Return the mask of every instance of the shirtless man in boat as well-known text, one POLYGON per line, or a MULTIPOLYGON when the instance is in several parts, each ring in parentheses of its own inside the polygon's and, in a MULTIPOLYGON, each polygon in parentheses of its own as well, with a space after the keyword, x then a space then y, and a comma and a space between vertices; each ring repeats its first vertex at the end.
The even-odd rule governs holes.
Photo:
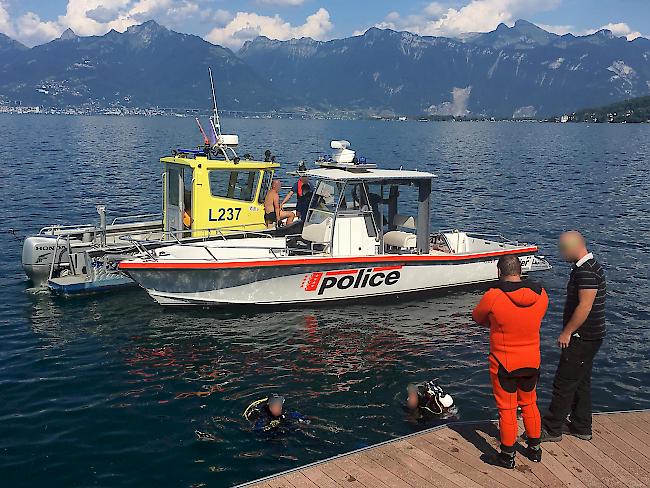
POLYGON ((267 228, 270 228, 273 223, 277 223, 286 219, 286 224, 288 225, 292 223, 295 218, 295 213, 283 210, 280 204, 279 191, 281 187, 281 183, 280 180, 274 179, 264 201, 265 214, 264 218, 267 228))

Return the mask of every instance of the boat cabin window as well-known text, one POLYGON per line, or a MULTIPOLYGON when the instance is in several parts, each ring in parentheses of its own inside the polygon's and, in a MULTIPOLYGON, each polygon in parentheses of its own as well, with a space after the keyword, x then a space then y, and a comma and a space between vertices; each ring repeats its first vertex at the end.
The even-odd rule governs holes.
POLYGON ((258 203, 263 204, 267 193, 271 186, 271 184, 273 179, 274 171, 264 171, 263 174, 261 188, 260 193, 258 199, 258 203))
POLYGON ((255 197, 261 172, 257 170, 248 171, 210 170, 209 174, 210 188, 212 196, 244 201, 252 201, 255 197))
POLYGON ((183 172, 184 202, 184 210, 188 212, 191 210, 192 200, 193 169, 189 167, 183 167, 183 172))
POLYGON ((328 217, 332 217, 336 211, 344 184, 336 182, 323 180, 318 182, 311 201, 309 213, 307 218, 307 222, 312 223, 319 223, 328 217))
POLYGON ((166 178, 167 178, 168 194, 167 198, 169 202, 174 205, 179 205, 180 199, 180 186, 179 182, 181 175, 181 170, 176 167, 169 167, 166 178))
POLYGON ((339 210, 343 212, 348 211, 360 210, 366 203, 367 199, 363 183, 347 183, 342 196, 339 210))

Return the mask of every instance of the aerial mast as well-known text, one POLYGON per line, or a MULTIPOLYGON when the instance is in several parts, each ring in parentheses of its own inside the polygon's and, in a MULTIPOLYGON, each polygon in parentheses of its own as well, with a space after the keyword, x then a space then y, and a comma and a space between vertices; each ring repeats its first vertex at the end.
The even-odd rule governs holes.
POLYGON ((211 123, 215 136, 215 143, 220 145, 221 133, 220 122, 219 117, 214 85, 212 71, 209 67, 209 72, 211 87, 213 102, 213 115, 211 119, 211 123))

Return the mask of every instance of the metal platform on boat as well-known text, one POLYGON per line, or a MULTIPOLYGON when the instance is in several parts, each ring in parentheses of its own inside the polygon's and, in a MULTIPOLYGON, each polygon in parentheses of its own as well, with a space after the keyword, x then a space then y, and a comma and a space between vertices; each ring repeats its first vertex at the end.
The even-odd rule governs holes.
POLYGON ((112 277, 114 278, 92 281, 84 278, 87 275, 74 275, 48 279, 48 287, 54 294, 62 296, 84 295, 89 294, 101 293, 127 287, 137 287, 137 284, 127 277, 123 275, 112 277))

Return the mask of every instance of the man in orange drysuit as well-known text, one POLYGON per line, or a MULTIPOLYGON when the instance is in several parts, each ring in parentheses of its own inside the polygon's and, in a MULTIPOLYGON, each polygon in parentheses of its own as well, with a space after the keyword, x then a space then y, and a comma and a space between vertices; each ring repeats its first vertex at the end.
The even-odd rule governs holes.
POLYGON ((540 359, 540 326, 548 306, 548 296, 541 286, 529 280, 521 281, 521 263, 515 255, 501 256, 498 262, 499 284, 486 292, 472 314, 473 319, 479 324, 490 327, 490 345, 489 368, 493 391, 499 413, 501 452, 495 456, 484 456, 483 460, 488 463, 511 469, 515 466, 515 444, 518 434, 517 407, 520 406, 528 441, 527 456, 534 462, 541 462, 540 436, 541 432, 541 418, 536 402, 536 386, 539 375, 540 359))

